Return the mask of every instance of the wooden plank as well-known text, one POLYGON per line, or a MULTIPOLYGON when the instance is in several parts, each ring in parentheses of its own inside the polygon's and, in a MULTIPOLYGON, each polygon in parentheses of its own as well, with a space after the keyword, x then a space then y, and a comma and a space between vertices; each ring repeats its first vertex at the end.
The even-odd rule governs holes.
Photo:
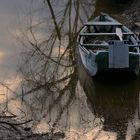
MULTIPOLYGON (((89 47, 87 46, 91 47, 89 46, 93 47, 95 46, 98 47, 109 47, 111 45, 109 44, 81 44, 79 45, 83 46, 87 47, 85 46, 89 47)), ((129 47, 140 47, 140 43, 139 45, 126 45, 129 47)))
POLYGON ((126 43, 125 45, 122 41, 115 40, 117 41, 114 41, 114 45, 113 43, 109 48, 109 55, 108 53, 109 57, 109 68, 128 68, 129 66, 129 46, 128 48, 126 43))
POLYGON ((111 26, 109 25, 114 26, 121 26, 123 24, 116 22, 88 22, 84 25, 89 26, 97 26, 95 25, 104 26, 111 26))
POLYGON ((107 44, 106 45, 104 44, 80 44, 81 46, 90 47, 95 47, 93 46, 100 47, 109 47, 111 45, 107 44))
POLYGON ((139 27, 140 27, 140 22, 136 22, 135 25, 139 27))
MULTIPOLYGON (((102 35, 100 36, 110 35, 108 36, 112 35, 116 35, 116 33, 81 33, 80 36, 99 36, 102 35)), ((133 33, 131 32, 127 33, 123 33, 123 35, 133 35, 133 33)))
POLYGON ((134 31, 138 38, 140 39, 140 31, 134 31))

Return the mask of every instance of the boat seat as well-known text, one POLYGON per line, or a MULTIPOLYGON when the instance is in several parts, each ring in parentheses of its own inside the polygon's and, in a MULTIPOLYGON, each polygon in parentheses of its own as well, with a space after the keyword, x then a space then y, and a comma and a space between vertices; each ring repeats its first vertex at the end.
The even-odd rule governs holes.
MULTIPOLYGON (((111 45, 107 44, 85 44, 81 43, 83 44, 80 43, 81 46, 90 47, 95 47, 93 46, 100 47, 109 47, 111 45)), ((139 45, 128 45, 128 47, 140 47, 140 43, 139 45)))
POLYGON ((89 26, 122 26, 122 24, 118 22, 88 22, 84 25, 89 26))
MULTIPOLYGON (((116 35, 116 33, 81 33, 80 36, 103 36, 110 35, 108 36, 112 35, 116 35)), ((133 35, 133 33, 129 32, 131 33, 121 33, 124 35, 133 35)))

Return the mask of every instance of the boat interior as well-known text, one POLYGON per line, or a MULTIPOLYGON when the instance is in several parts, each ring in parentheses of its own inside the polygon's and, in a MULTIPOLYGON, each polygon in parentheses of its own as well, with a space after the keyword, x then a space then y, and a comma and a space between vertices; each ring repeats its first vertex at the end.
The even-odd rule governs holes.
POLYGON ((109 46, 113 44, 114 40, 119 40, 124 42, 129 48, 129 52, 138 53, 140 52, 139 48, 140 46, 140 42, 137 36, 130 30, 127 27, 116 21, 112 18, 105 14, 105 15, 103 14, 95 19, 94 21, 86 23, 84 27, 81 31, 80 36, 80 45, 84 47, 85 49, 90 50, 94 52, 96 52, 99 50, 107 51, 109 47, 109 46))

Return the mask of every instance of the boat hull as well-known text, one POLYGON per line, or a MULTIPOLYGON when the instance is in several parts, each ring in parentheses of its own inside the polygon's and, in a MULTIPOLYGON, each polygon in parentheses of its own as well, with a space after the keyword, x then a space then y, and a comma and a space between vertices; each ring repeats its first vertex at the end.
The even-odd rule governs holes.
POLYGON ((129 67, 121 68, 110 68, 109 65, 109 53, 108 51, 104 52, 99 52, 97 55, 95 52, 95 54, 89 51, 89 52, 85 50, 84 51, 82 47, 79 47, 80 56, 83 64, 86 70, 91 76, 95 76, 98 72, 105 71, 121 71, 132 72, 137 75, 139 74, 140 58, 139 54, 137 54, 129 52, 129 67))

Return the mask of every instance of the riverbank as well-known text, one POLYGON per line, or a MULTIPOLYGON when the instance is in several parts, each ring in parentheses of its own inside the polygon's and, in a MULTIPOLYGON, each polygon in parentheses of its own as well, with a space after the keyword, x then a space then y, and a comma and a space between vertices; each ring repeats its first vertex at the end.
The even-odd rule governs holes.
POLYGON ((140 1, 138 0, 134 0, 134 2, 130 5, 127 6, 125 11, 124 11, 122 15, 125 19, 126 17, 126 24, 125 22, 126 26, 127 26, 132 29, 133 29, 136 22, 140 22, 140 1))

